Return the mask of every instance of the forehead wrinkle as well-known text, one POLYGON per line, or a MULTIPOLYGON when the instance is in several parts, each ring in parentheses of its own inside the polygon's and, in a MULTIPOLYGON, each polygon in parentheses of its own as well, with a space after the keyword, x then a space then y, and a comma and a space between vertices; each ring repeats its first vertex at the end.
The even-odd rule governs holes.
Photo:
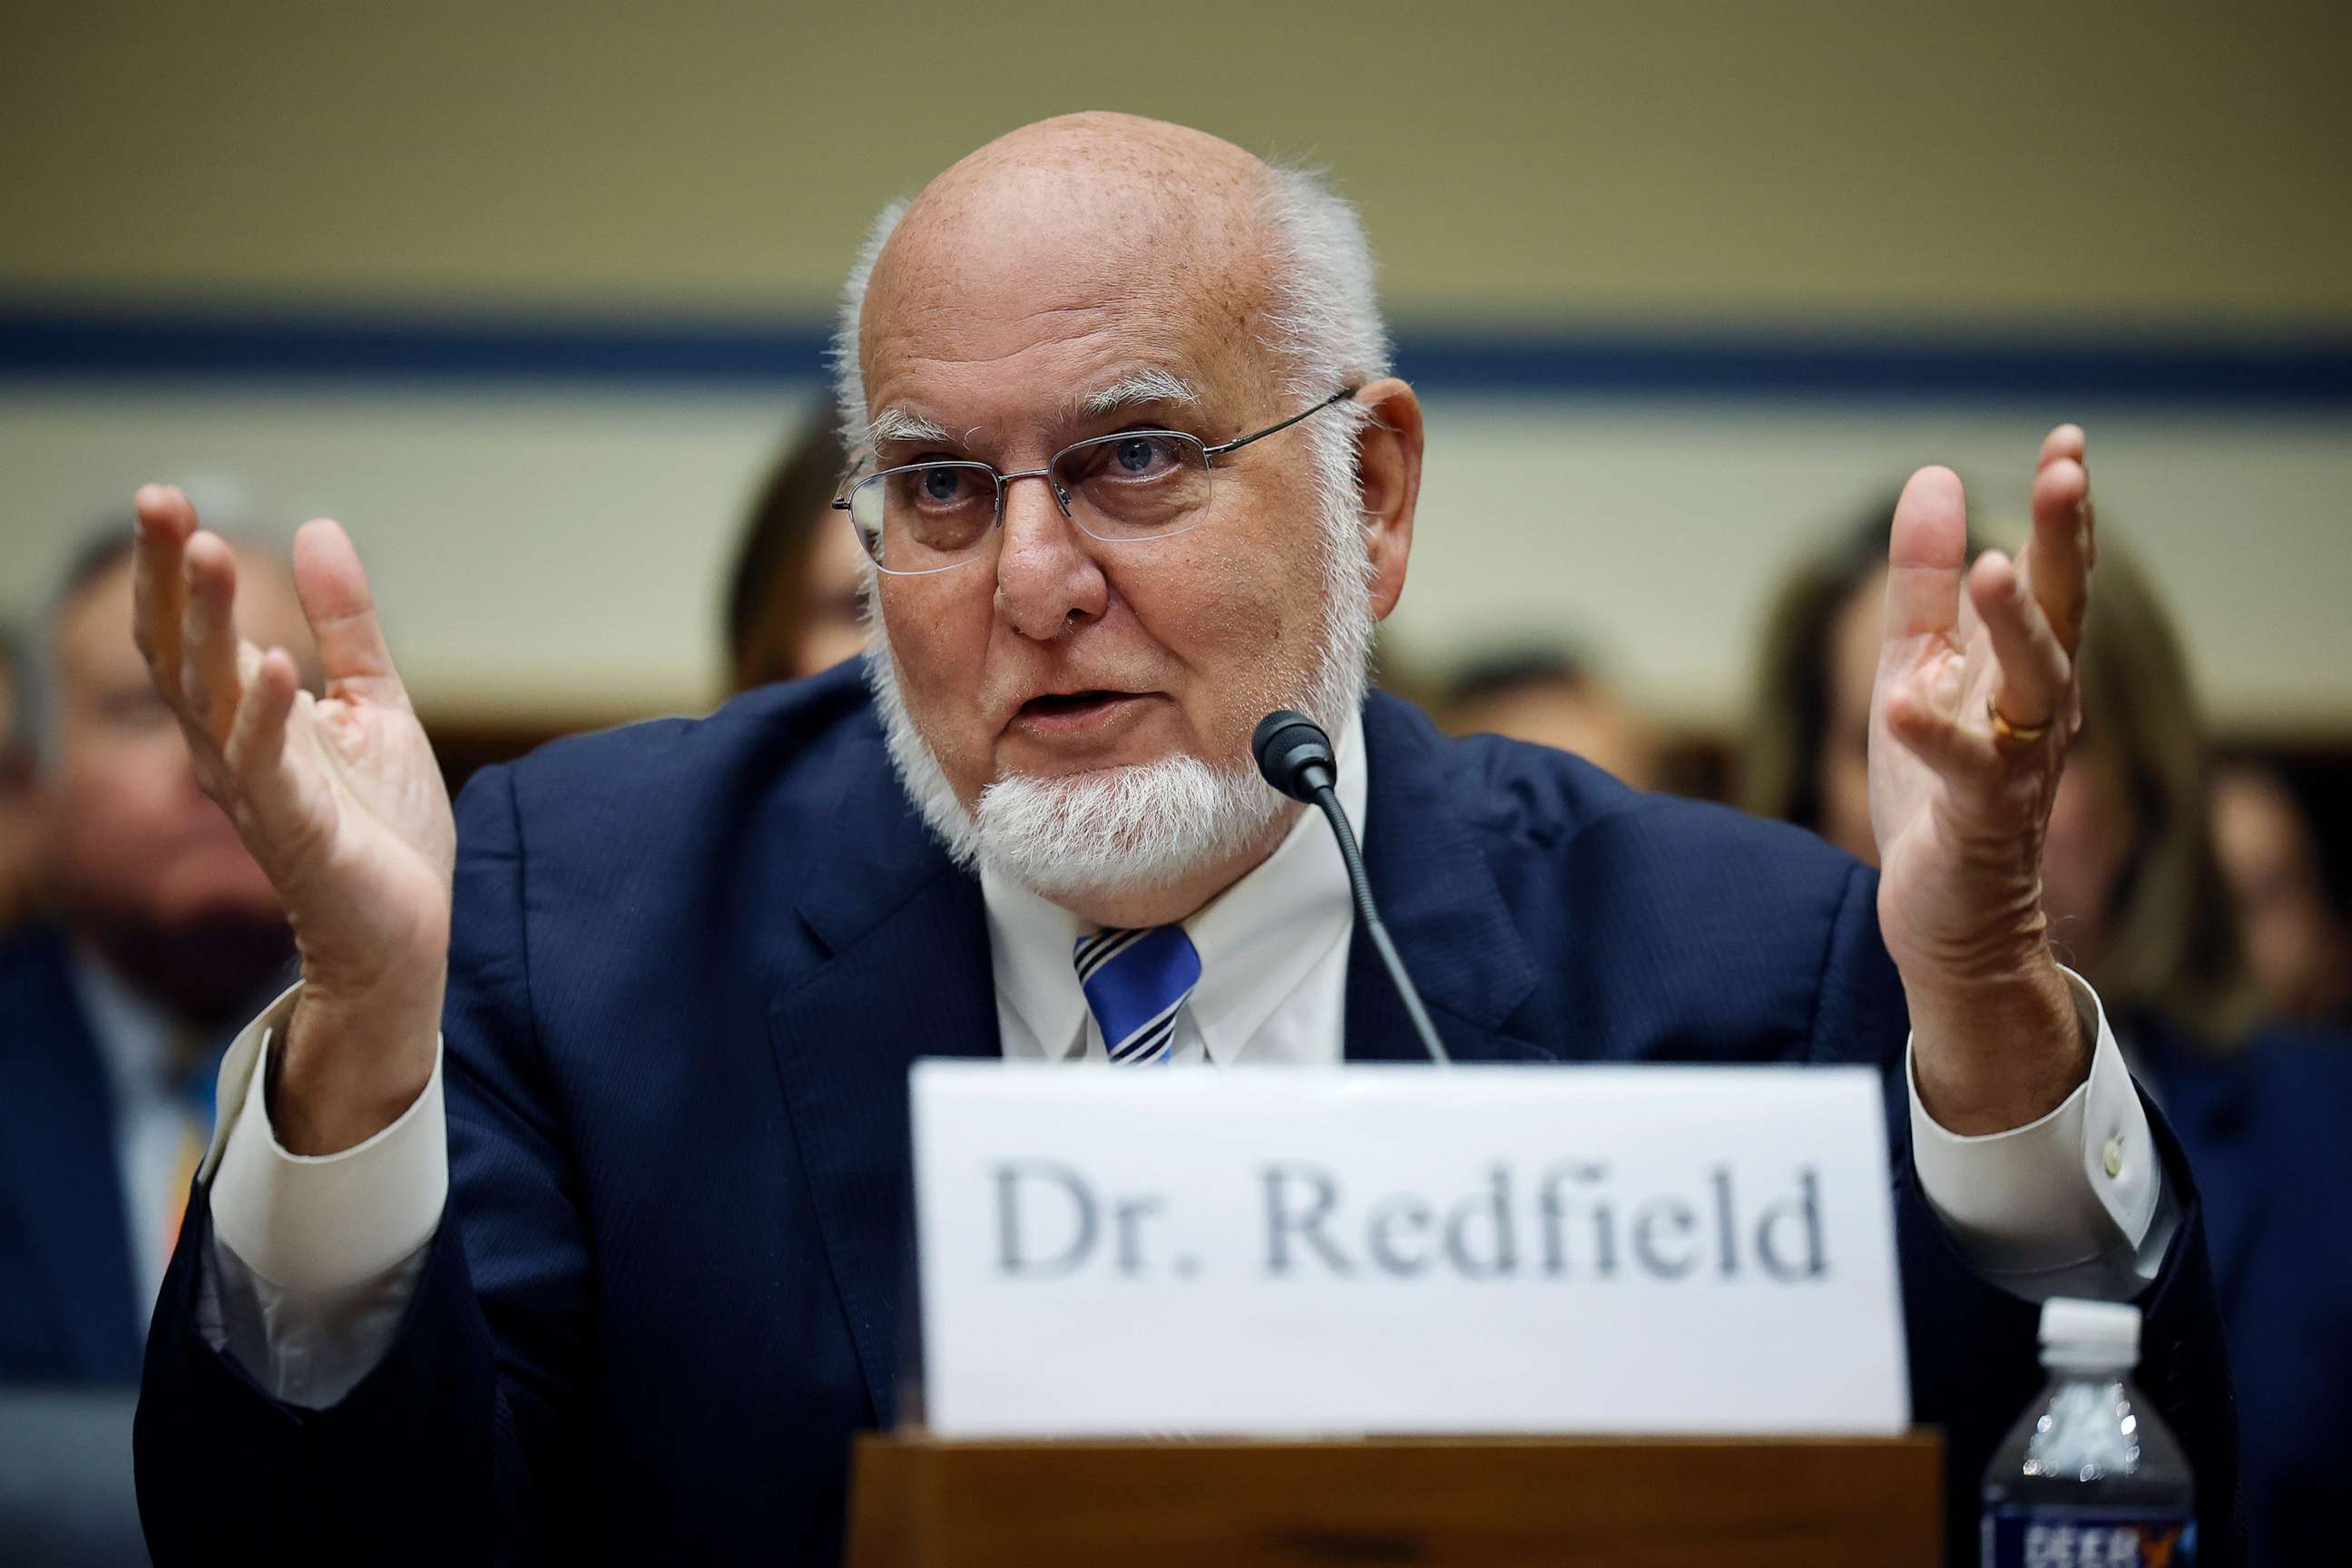
MULTIPOLYGON (((953 430, 974 426, 971 437, 1031 431, 1051 441, 1055 429, 1097 422, 1126 406, 1151 403, 1237 414, 1258 407, 1271 384, 1253 321, 1264 281, 1244 249, 1206 256, 1195 246, 1178 258, 1119 258, 1092 254, 1074 271, 1049 260, 1026 271, 1010 299, 993 289, 1006 277, 1002 255, 981 264, 973 249, 923 246, 903 258, 913 265, 879 268, 863 328, 866 388, 876 405, 925 422, 904 431, 908 438, 954 442, 953 430), (961 275, 959 266, 977 264, 974 275, 961 275)), ((877 440, 890 438, 878 416, 872 425, 877 440)))
POLYGON ((882 377, 898 367, 934 366, 951 371, 998 364, 1053 342, 1067 343, 1107 337, 1118 328, 1121 305, 1135 303, 1136 295, 1124 300, 1115 296, 1035 306, 1017 312, 993 312, 975 305, 968 289, 940 288, 929 298, 891 299, 868 325, 866 353, 882 377))
POLYGON ((1115 312, 1151 300, 1189 317, 1221 341, 1246 340, 1267 258, 1254 201, 1267 174, 1261 162, 1202 132, 1115 115, 1086 114, 1042 122, 998 140, 942 174, 914 199, 871 274, 861 348, 871 361, 885 336, 913 337, 932 324, 984 340, 959 357, 971 363, 992 358, 1001 336, 1053 330, 1052 317, 1115 312), (1086 236, 1082 252, 1071 247, 1073 232, 1086 236))
POLYGON ((1100 410, 1142 402, 1203 403, 1195 354, 1168 331, 1166 314, 1138 300, 1114 317, 1108 306, 1091 313, 1077 330, 1054 332, 1012 343, 912 342, 915 333, 893 330, 870 363, 871 383, 881 407, 867 426, 878 433, 912 427, 928 438, 947 438, 942 426, 981 415, 992 427, 1007 419, 1023 424, 1081 417, 1100 410), (1030 355, 1044 355, 1051 365, 1020 363, 1030 355))

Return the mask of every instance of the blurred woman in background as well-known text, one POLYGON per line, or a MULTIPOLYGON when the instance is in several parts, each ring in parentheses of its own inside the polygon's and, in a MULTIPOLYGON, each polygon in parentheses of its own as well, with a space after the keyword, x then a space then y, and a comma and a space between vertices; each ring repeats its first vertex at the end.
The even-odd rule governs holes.
POLYGON ((1581 658, 1563 647, 1525 645, 1472 660, 1461 668, 1432 710, 1443 729, 1454 735, 1493 733, 1578 754, 1634 788, 1646 791, 1660 786, 1659 747, 1651 724, 1581 658))
MULTIPOLYGON (((2215 843, 2210 764, 2186 661, 2161 600, 2105 526, 2095 601, 2079 651, 2084 718, 2051 816, 2042 889, 2054 948, 2095 990, 2128 1060, 2185 1148, 2198 1184, 2238 1385, 2249 1530, 2256 1563, 2332 1559, 2352 1483, 2352 1050, 2336 1039, 2264 1027, 2263 995, 2249 972, 2215 843)), ((1803 825, 1865 860, 1874 860, 1866 775, 1871 695, 1879 655, 1891 499, 1793 574, 1773 605, 1759 660, 1760 688, 1740 757, 1740 803, 1751 811, 1803 825)))
POLYGON ((729 582, 725 617, 730 695, 771 682, 812 676, 863 650, 866 639, 861 600, 862 558, 847 515, 831 509, 848 460, 822 401, 768 474, 751 510, 729 582))
POLYGON ((2216 825, 2222 868, 2233 895, 2252 967, 2278 1016, 2352 1030, 2352 850, 2340 805, 2332 816, 2320 807, 2331 782, 2265 763, 2242 761, 2221 770, 2216 784, 2216 825))

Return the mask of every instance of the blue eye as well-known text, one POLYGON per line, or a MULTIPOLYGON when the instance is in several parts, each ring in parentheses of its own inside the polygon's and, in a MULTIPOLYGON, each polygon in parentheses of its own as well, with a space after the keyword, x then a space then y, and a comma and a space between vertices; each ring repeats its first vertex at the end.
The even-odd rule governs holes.
POLYGON ((1160 454, 1161 443, 1144 437, 1131 437, 1117 443, 1113 458, 1122 471, 1131 475, 1140 475, 1150 471, 1155 460, 1160 454))
POLYGON ((942 503, 954 500, 965 483, 965 476, 956 469, 930 469, 922 474, 923 487, 927 499, 942 503))

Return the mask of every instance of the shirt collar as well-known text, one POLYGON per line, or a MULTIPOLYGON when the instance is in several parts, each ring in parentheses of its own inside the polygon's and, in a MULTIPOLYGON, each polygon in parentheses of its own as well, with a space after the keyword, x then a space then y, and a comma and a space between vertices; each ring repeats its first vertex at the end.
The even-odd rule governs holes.
POLYGON ((71 950, 71 972, 75 990, 107 1075, 115 1104, 130 1104, 165 1095, 174 1041, 173 1025, 166 1013, 131 990, 91 951, 77 943, 71 950))
MULTIPOLYGON (((1228 1065, 1352 926, 1352 900, 1344 863, 1319 811, 1303 810, 1273 854, 1182 924, 1200 955, 1203 973, 1186 1007, 1213 1064, 1228 1065)), ((1017 1015, 1053 1061, 1083 1054, 1087 1040, 1085 1005, 1073 965, 1073 945, 1095 926, 983 865, 981 879, 990 932, 994 981, 998 1000, 1017 1015)), ((1339 741, 1337 794, 1360 840, 1365 829, 1367 771, 1360 715, 1352 718, 1339 741)))

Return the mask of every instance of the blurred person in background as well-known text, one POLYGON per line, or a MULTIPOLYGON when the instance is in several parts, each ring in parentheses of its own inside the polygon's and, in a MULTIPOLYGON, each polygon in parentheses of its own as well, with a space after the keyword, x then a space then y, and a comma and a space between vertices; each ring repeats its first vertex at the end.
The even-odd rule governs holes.
MULTIPOLYGON (((219 1053, 239 1024, 290 977, 292 941, 274 895, 224 812, 201 792, 180 727, 152 686, 132 638, 131 523, 125 516, 73 554, 28 645, 18 735, 33 760, 25 808, 36 824, 36 917, 0 942, 0 1383, 131 1384, 139 1376, 142 1342, 194 1172, 212 1131, 212 1092, 219 1053)), ((257 547, 240 560, 250 590, 236 610, 249 635, 311 657, 309 632, 280 552, 257 547)))
MULTIPOLYGON (((1880 599, 1886 571, 1884 520, 1893 515, 1896 498, 1891 491, 1858 515, 1857 522, 1792 569, 1769 604, 1757 669, 1758 689, 1739 746, 1737 801, 1748 812, 1804 826, 1860 859, 1876 861, 1866 790, 1869 706, 1878 660, 1880 599)), ((1979 548, 1972 537, 1968 549, 1972 559, 1979 548)))
MULTIPOLYGON (((2239 1399, 2247 1522, 2253 1563, 2335 1561, 2352 1487, 2352 1143, 2341 1132, 2352 1107, 2352 1052, 2338 1042, 2263 1027, 2263 997, 2248 968, 2215 842, 2211 772, 2187 662, 2162 600, 2104 523, 2095 602, 2077 656, 2084 719, 2052 806, 2043 865, 2044 900, 2057 952, 2097 990, 2132 1068, 2168 1118, 2200 1180, 2239 1399)), ((1760 688, 1740 757, 1740 803, 1753 813, 1797 823, 1874 864, 1866 779, 1870 704, 1879 665, 1890 499, 1791 574, 1773 604, 1758 664, 1760 688)))
POLYGON ((832 506, 849 464, 835 427, 820 403, 767 475, 747 522, 730 578, 725 611, 730 695, 766 684, 814 675, 863 651, 866 637, 861 595, 862 552, 851 526, 832 506))
POLYGON ((25 672, 19 636, 10 627, 0 626, 0 942, 27 916, 31 899, 34 858, 38 839, 31 787, 33 759, 23 688, 25 672))
POLYGON ((2242 762, 2222 769, 2216 784, 2216 826, 2222 869, 2230 886, 2252 971, 2278 1016, 2352 1031, 2352 848, 2340 826, 2327 834, 2315 802, 2276 767, 2242 762))
POLYGON ((1596 676, 1587 662, 1559 648, 1528 648, 1475 660, 1459 671, 1437 705, 1441 726, 1454 735, 1492 733, 1577 754, 1638 790, 1657 788, 1660 759, 1654 736, 1644 719, 1596 676))

